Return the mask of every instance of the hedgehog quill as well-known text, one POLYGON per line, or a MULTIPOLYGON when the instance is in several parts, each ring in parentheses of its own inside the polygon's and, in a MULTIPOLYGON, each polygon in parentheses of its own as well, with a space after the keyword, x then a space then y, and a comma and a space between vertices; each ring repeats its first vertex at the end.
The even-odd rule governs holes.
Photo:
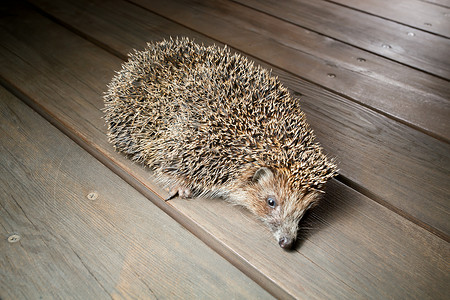
POLYGON ((221 197, 234 204, 244 206, 268 226, 283 249, 290 249, 297 236, 298 224, 304 213, 318 201, 327 180, 336 175, 336 164, 324 154, 299 105, 299 100, 292 97, 287 89, 267 70, 238 54, 233 53, 226 47, 200 45, 187 38, 177 38, 148 44, 146 49, 132 53, 108 86, 105 96, 105 117, 108 127, 108 136, 115 149, 126 154, 132 159, 145 165, 152 170, 160 182, 170 189, 170 197, 221 197))

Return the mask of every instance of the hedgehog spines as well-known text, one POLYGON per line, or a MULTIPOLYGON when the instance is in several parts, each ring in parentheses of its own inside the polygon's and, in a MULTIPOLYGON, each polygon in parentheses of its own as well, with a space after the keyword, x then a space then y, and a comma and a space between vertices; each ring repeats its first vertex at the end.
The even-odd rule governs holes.
POLYGON ((289 169, 291 185, 299 190, 320 188, 326 180, 335 175, 336 167, 323 153, 322 148, 316 143, 314 134, 307 123, 297 99, 292 98, 288 90, 270 72, 238 54, 234 54, 226 47, 199 45, 186 38, 147 44, 146 50, 133 52, 108 86, 108 91, 105 96, 105 108, 109 139, 119 151, 127 153, 135 160, 143 163, 158 174, 175 177, 202 191, 228 184, 238 179, 244 168, 250 165, 266 166, 275 169, 289 169))

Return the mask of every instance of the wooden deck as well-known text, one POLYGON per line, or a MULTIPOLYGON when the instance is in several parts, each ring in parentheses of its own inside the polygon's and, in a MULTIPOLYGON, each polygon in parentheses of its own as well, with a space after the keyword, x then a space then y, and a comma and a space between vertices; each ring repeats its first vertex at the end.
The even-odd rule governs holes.
POLYGON ((450 2, 446 0, 332 0, 328 1, 288 0, 185 1, 181 0, 89 0, 67 1, 45 0, 6 0, 1 2, 0 27, 0 161, 1 183, 0 299, 102 299, 106 298, 161 299, 299 298, 306 299, 450 299, 450 2), (102 110, 106 85, 132 49, 143 49, 148 42, 171 37, 188 36, 200 43, 227 45, 270 70, 297 96, 301 96, 302 107, 321 144, 339 163, 339 176, 328 183, 326 195, 321 204, 307 215, 294 252, 285 252, 277 245, 267 228, 244 210, 214 199, 174 200, 167 203, 161 200, 168 194, 154 183, 148 171, 115 152, 107 140, 102 110))

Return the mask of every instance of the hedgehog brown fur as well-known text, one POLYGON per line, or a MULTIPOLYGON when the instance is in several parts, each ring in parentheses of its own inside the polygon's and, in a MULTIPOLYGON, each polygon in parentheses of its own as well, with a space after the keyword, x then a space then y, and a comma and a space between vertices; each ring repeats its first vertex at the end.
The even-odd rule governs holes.
POLYGON ((287 89, 268 71, 238 54, 233 54, 225 47, 199 45, 186 38, 150 43, 144 51, 135 51, 110 83, 105 98, 109 140, 117 149, 149 167, 162 182, 178 191, 181 196, 219 196, 246 207, 266 223, 271 229, 283 248, 289 248, 296 237, 298 222, 306 210, 316 202, 325 182, 337 173, 335 164, 327 158, 306 121, 297 99, 292 98, 287 89))

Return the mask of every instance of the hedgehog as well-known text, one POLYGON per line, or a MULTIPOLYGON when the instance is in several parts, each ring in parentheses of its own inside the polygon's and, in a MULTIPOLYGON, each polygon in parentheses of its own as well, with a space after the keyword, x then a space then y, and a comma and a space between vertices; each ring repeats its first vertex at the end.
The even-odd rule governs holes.
POLYGON ((327 157, 307 122, 298 102, 271 72, 238 53, 232 53, 228 47, 210 46, 199 44, 188 38, 171 39, 148 43, 143 51, 134 50, 108 85, 104 98, 105 104, 104 108, 109 140, 117 151, 123 152, 131 159, 147 166, 161 184, 170 189, 169 198, 212 197, 222 198, 233 204, 244 206, 267 225, 282 248, 290 249, 297 236, 299 222, 306 211, 317 203, 323 193, 323 188, 328 179, 336 175, 337 169, 334 160, 327 157))

